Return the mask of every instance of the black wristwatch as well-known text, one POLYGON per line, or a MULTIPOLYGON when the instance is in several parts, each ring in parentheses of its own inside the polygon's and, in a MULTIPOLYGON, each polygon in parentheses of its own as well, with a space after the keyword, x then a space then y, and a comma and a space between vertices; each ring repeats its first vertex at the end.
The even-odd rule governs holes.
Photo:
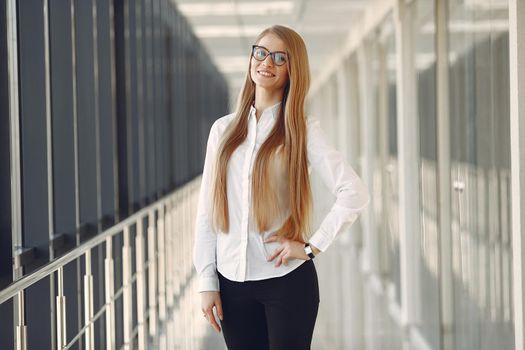
POLYGON ((314 259, 315 257, 315 256, 309 243, 307 241, 304 246, 304 250, 306 254, 311 258, 309 259, 314 259))

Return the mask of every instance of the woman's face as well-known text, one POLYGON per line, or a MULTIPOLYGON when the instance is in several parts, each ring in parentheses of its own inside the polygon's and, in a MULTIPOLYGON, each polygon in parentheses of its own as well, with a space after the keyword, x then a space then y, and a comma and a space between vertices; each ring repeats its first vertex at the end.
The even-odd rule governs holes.
MULTIPOLYGON (((288 57, 286 57, 287 62, 280 66, 276 65, 273 61, 270 54, 262 61, 256 60, 252 55, 251 60, 251 65, 250 72, 251 78, 258 88, 262 88, 273 91, 278 90, 282 90, 285 86, 289 79, 288 72, 288 57)), ((283 41, 273 34, 268 33, 256 44, 265 48, 271 52, 281 51, 282 52, 286 52, 286 47, 283 41)))

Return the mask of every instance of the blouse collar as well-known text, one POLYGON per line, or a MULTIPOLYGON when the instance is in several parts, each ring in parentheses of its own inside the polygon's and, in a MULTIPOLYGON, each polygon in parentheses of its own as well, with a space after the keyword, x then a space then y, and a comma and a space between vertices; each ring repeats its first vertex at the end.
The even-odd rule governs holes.
MULTIPOLYGON (((273 119, 276 119, 278 110, 281 104, 281 101, 280 101, 275 104, 271 106, 264 109, 261 115, 261 119, 264 116, 269 114, 273 119)), ((256 109, 252 104, 250 107, 250 114, 248 115, 255 117, 256 109)))

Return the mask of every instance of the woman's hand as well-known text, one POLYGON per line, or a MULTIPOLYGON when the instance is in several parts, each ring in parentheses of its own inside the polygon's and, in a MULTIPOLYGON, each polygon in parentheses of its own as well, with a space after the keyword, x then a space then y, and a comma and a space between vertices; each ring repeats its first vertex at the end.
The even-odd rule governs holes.
MULTIPOLYGON (((304 248, 304 243, 297 241, 291 240, 274 235, 265 240, 265 243, 274 242, 278 242, 282 244, 267 258, 268 263, 277 257, 275 267, 279 267, 282 263, 286 266, 290 259, 295 259, 310 260, 310 257, 305 253, 304 248)), ((319 251, 318 249, 312 246, 314 253, 319 251)))
POLYGON ((214 291, 205 291, 200 293, 201 295, 201 309, 205 318, 210 322, 211 326, 219 333, 221 329, 216 319, 213 310, 214 306, 218 317, 223 321, 223 313, 221 300, 220 296, 220 292, 214 291))

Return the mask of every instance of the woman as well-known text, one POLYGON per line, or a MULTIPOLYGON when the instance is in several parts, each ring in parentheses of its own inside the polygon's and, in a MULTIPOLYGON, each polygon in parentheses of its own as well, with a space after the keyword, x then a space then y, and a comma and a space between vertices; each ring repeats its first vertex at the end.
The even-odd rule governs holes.
POLYGON ((258 36, 252 49, 248 72, 239 99, 237 112, 220 118, 213 124, 209 136, 197 211, 194 253, 194 264, 197 270, 204 317, 218 332, 222 331, 229 350, 265 349, 300 350, 309 349, 318 309, 319 297, 317 275, 312 259, 331 244, 337 234, 347 228, 369 202, 367 189, 338 151, 331 146, 316 119, 305 116, 304 105, 309 86, 310 76, 306 47, 302 39, 295 31, 283 26, 274 26, 265 30, 258 36), (319 173, 325 183, 338 198, 320 226, 309 240, 312 199, 309 178, 310 165, 319 173))

